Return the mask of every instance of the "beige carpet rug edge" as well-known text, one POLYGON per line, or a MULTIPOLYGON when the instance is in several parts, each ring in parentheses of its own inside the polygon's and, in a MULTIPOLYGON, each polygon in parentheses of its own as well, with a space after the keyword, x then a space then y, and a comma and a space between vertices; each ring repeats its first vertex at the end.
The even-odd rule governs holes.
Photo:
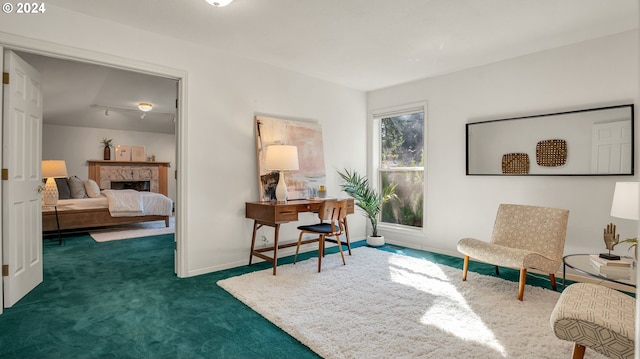
MULTIPOLYGON (((347 265, 343 267, 338 254, 328 255, 323 261, 323 271, 317 274, 317 258, 278 267, 278 276, 273 276, 270 269, 251 273, 219 281, 218 285, 307 346, 324 358, 502 358, 550 359, 571 357, 572 343, 559 340, 553 335, 549 322, 551 312, 559 296, 557 292, 537 287, 527 286, 523 303, 517 300, 517 283, 470 272, 466 282, 462 282, 460 270, 419 259, 369 248, 355 248, 353 256, 346 256, 347 265)), ((588 358, 605 358, 587 348, 588 358)))
POLYGON ((104 242, 127 239, 144 237, 168 234, 175 234, 175 216, 170 217, 170 226, 166 228, 164 221, 159 221, 138 223, 94 230, 89 232, 90 236, 97 242, 104 242))

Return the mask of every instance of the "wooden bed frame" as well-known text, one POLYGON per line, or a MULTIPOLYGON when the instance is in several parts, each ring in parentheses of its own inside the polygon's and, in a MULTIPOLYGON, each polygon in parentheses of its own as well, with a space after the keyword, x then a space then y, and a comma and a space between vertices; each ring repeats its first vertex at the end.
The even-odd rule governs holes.
POLYGON ((112 217, 108 208, 97 208, 95 209, 69 210, 58 210, 59 229, 57 224, 55 211, 43 211, 42 216, 42 228, 43 232, 61 230, 82 229, 96 227, 112 226, 117 225, 164 220, 166 228, 170 226, 170 216, 153 215, 126 217, 112 217))

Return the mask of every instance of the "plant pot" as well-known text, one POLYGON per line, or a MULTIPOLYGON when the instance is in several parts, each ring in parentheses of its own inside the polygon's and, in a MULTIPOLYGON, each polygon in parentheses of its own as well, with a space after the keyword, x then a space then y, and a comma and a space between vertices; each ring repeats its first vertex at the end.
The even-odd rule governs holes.
POLYGON ((385 243, 384 236, 378 235, 380 236, 367 236, 367 237, 366 241, 367 245, 374 247, 379 247, 384 245, 385 243))
POLYGON ((110 147, 106 146, 104 148, 104 155, 103 159, 106 160, 110 160, 111 154, 110 147))

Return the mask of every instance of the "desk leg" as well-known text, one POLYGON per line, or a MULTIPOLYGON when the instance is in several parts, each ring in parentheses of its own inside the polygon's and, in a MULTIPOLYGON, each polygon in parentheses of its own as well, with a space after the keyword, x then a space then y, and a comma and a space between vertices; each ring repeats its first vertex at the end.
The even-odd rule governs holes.
POLYGON ((279 232, 280 224, 276 224, 275 226, 274 243, 273 263, 273 274, 275 277, 276 273, 276 272, 278 256, 277 257, 278 246, 279 232))
POLYGON ((253 252, 254 252, 256 235, 258 227, 258 222, 256 221, 254 221, 253 231, 252 238, 250 253, 249 264, 250 265, 252 264, 253 252))

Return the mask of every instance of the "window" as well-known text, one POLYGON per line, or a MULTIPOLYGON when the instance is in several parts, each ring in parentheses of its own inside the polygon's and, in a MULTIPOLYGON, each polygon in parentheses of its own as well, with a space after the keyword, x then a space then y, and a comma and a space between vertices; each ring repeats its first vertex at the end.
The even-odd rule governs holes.
POLYGON ((374 148, 374 163, 377 169, 377 187, 380 192, 387 186, 396 185, 396 198, 384 204, 381 213, 380 224, 384 223, 419 228, 423 228, 424 192, 424 105, 420 107, 378 114, 374 114, 374 134, 378 143, 374 148))

